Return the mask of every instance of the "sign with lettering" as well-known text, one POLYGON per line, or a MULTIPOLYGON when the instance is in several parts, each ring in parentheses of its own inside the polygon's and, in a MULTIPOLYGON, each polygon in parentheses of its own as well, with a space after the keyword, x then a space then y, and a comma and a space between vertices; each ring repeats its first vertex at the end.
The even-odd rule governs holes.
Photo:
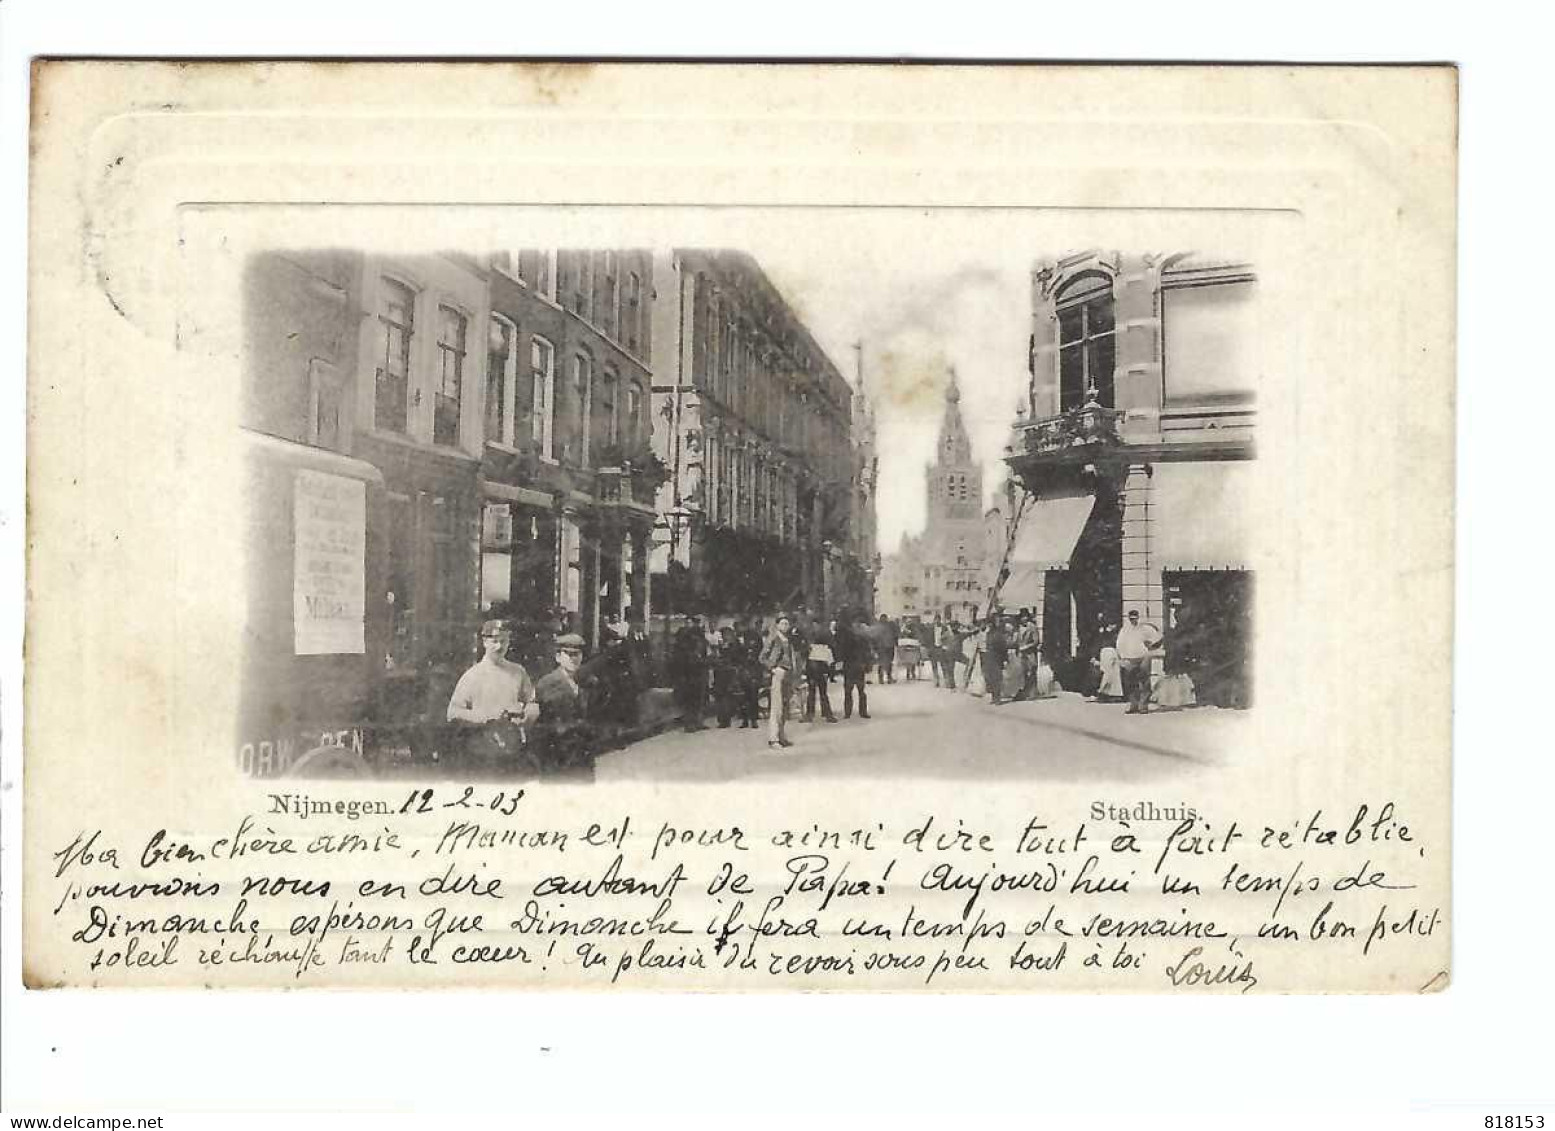
POLYGON ((294 635, 296 655, 364 653, 366 484, 356 479, 312 471, 297 471, 294 492, 295 565, 294 572, 294 635))

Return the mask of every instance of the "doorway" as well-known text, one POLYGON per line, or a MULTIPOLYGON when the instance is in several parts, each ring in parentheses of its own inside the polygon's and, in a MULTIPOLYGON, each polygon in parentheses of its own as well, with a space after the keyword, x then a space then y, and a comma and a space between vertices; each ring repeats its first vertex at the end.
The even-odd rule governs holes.
POLYGON ((1185 673, 1193 681, 1197 703, 1230 708, 1248 708, 1252 701, 1253 571, 1218 570, 1214 571, 1163 571, 1163 587, 1167 608, 1165 668, 1169 674, 1185 673))

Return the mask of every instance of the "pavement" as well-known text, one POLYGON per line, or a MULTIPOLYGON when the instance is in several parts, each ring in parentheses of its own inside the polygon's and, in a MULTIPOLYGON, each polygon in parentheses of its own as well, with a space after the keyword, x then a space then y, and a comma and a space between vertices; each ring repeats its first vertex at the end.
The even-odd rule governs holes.
MULTIPOLYGON (((1070 692, 1043 700, 993 705, 984 698, 938 689, 929 681, 868 686, 871 718, 809 723, 790 721, 789 734, 795 745, 781 752, 767 748, 765 720, 757 731, 711 727, 691 734, 674 728, 600 757, 597 781, 724 782, 752 779, 833 777, 855 778, 908 776, 957 780, 1023 780, 1149 782, 1223 764, 1252 738, 1253 712, 1202 707, 1129 716, 1123 704, 1096 704, 1070 692)), ((840 685, 833 684, 832 699, 840 711, 840 685)))

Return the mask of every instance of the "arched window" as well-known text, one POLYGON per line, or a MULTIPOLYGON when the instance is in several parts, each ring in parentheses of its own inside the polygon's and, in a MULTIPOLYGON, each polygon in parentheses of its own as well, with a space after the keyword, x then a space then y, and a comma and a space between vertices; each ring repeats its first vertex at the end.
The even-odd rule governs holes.
POLYGON ((1068 281, 1058 291, 1056 302, 1060 364, 1060 410, 1067 412, 1085 404, 1093 385, 1098 402, 1107 408, 1115 407, 1114 380, 1115 350, 1115 311, 1110 278, 1099 272, 1086 272, 1068 281))

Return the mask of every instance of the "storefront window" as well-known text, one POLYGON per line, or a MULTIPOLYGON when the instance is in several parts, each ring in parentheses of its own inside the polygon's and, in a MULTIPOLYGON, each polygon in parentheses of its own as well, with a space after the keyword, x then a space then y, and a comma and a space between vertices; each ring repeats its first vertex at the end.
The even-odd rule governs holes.
POLYGON ((481 581, 480 608, 484 614, 499 602, 506 604, 510 601, 512 589, 513 515, 511 505, 504 502, 486 503, 482 511, 481 548, 481 581))

